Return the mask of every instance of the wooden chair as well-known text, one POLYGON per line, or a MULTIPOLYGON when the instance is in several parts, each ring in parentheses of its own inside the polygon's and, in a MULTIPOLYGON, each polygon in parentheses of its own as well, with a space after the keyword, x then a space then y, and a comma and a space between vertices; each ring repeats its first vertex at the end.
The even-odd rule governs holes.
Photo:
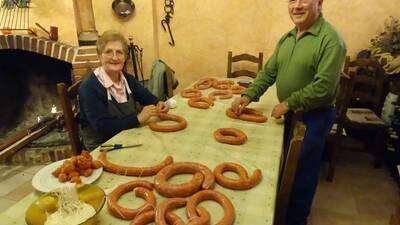
POLYGON ((352 82, 351 77, 346 75, 347 74, 342 73, 340 79, 340 90, 336 100, 336 115, 333 127, 330 133, 327 138, 326 142, 326 146, 328 162, 328 171, 327 180, 332 181, 334 176, 337 158, 337 155, 341 147, 341 142, 344 137, 344 122, 346 118, 346 114, 350 101, 350 93, 352 89, 352 82))
POLYGON ((232 63, 234 62, 245 61, 249 61, 258 64, 258 68, 257 72, 261 70, 263 65, 263 54, 264 53, 260 52, 258 58, 255 56, 248 54, 247 53, 234 56, 232 56, 232 51, 228 51, 228 62, 227 77, 229 78, 233 78, 242 76, 246 76, 254 78, 256 77, 257 73, 252 71, 246 70, 240 70, 232 72, 232 63))
POLYGON ((80 154, 82 148, 82 144, 79 137, 79 132, 78 125, 76 121, 76 116, 78 108, 78 104, 77 100, 78 96, 78 89, 80 85, 81 81, 77 81, 76 83, 72 85, 68 88, 64 83, 57 83, 57 90, 61 104, 66 128, 69 136, 72 153, 74 155, 80 154))
POLYGON ((327 143, 326 147, 328 160, 328 170, 327 181, 333 181, 338 154, 342 150, 352 150, 368 152, 370 144, 358 138, 352 136, 348 134, 350 130, 362 131, 371 131, 376 134, 372 144, 374 148, 372 153, 375 155, 375 167, 381 163, 383 157, 384 137, 386 124, 379 116, 384 84, 382 70, 378 63, 370 59, 361 58, 351 61, 347 55, 344 69, 344 73, 341 77, 341 89, 336 104, 337 113, 334 127, 327 139, 327 143), (357 108, 350 107, 355 105, 357 108))
POLYGON ((365 132, 365 131, 374 133, 374 139, 372 143, 369 143, 365 140, 361 140, 363 144, 352 144, 346 145, 346 138, 344 141, 342 146, 343 148, 352 149, 360 151, 364 151, 372 153, 375 157, 375 167, 379 166, 382 163, 384 150, 384 139, 386 127, 387 127, 385 123, 380 117, 381 109, 383 104, 384 84, 384 72, 380 65, 375 61, 371 59, 359 59, 352 61, 347 56, 344 72, 349 74, 352 78, 352 89, 349 97, 351 98, 349 107, 346 113, 346 118, 344 122, 344 127, 350 134, 350 131, 365 132), (367 148, 372 147, 372 152, 367 148))
POLYGON ((294 123, 293 134, 290 143, 286 157, 285 157, 283 169, 281 173, 281 178, 279 182, 277 196, 276 200, 275 215, 274 225, 285 225, 286 215, 290 197, 299 159, 302 146, 303 140, 305 133, 305 127, 303 123, 297 120, 294 123))
POLYGON ((351 99, 351 105, 363 108, 368 108, 378 115, 381 113, 381 110, 384 91, 384 71, 378 62, 371 59, 361 58, 351 61, 349 56, 347 56, 344 69, 344 73, 353 78, 353 87, 351 99))

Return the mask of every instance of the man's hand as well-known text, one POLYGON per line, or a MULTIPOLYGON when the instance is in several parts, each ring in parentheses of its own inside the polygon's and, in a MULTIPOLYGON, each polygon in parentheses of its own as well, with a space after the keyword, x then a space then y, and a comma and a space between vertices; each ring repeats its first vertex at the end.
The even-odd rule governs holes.
POLYGON ((147 105, 149 106, 145 106, 137 117, 140 124, 143 124, 153 116, 154 116, 158 115, 157 111, 156 106, 152 105, 147 105))
POLYGON ((289 107, 287 102, 285 101, 283 102, 282 102, 274 107, 271 113, 271 116, 275 118, 276 119, 278 119, 289 111, 289 107))
POLYGON ((233 102, 232 101, 231 107, 233 111, 236 115, 240 115, 245 107, 250 103, 250 99, 248 97, 244 96, 236 98, 233 102))

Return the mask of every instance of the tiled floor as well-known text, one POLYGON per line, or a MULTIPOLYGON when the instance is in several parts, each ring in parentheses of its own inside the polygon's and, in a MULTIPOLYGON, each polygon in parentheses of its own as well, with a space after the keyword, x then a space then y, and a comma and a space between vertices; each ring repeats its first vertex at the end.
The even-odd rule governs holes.
POLYGON ((400 201, 399 189, 385 168, 373 169, 373 158, 369 155, 361 153, 347 152, 343 152, 340 156, 334 180, 332 183, 325 181, 324 170, 321 174, 321 178, 313 204, 310 220, 310 225, 388 225, 391 215, 395 210, 396 206, 400 201))
POLYGON ((33 191, 33 188, 31 184, 31 180, 34 174, 38 171, 43 167, 43 165, 31 166, 7 166, 1 165, 0 168, 0 212, 5 210, 12 205, 33 191))
MULTIPOLYGON (((372 159, 369 155, 358 153, 342 153, 339 160, 334 181, 331 183, 325 181, 324 169, 321 173, 321 178, 314 201, 310 218, 310 225, 387 225, 391 214, 395 211, 395 204, 400 202, 399 190, 395 183, 384 168, 380 169, 374 169, 372 165, 372 159)), ((30 193, 33 189, 31 185, 31 180, 33 176, 42 166, 30 166, 26 167, 18 166, 0 166, 0 212, 4 211, 10 206, 30 193)))

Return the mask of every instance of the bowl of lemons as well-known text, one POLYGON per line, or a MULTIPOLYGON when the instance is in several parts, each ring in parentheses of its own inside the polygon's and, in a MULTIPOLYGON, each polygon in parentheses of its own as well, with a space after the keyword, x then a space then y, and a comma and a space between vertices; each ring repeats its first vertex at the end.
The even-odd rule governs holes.
POLYGON ((104 205, 106 198, 104 191, 96 185, 90 184, 86 184, 76 187, 75 195, 76 201, 72 201, 63 195, 60 195, 60 190, 55 190, 44 194, 29 206, 25 214, 25 220, 28 225, 37 225, 60 224, 69 224, 92 225, 96 224, 96 216, 101 210, 104 205), (73 222, 71 221, 82 221, 80 222, 73 222))

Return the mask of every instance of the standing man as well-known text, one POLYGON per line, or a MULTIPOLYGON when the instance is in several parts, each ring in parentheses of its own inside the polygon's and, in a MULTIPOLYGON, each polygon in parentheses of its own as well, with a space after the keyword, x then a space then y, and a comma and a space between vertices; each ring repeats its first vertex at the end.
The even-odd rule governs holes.
POLYGON ((277 93, 280 103, 273 108, 271 116, 275 118, 285 117, 285 131, 289 130, 291 117, 294 111, 303 111, 303 121, 306 126, 306 132, 290 199, 286 220, 286 225, 306 225, 318 181, 319 168, 326 137, 331 129, 335 115, 334 103, 339 87, 340 72, 344 63, 346 52, 345 44, 341 36, 335 28, 323 18, 321 11, 323 0, 288 0, 288 10, 295 27, 280 39, 274 52, 264 67, 259 73, 253 83, 241 97, 234 100, 231 107, 238 114, 252 101, 258 101, 265 91, 276 82, 277 93))

